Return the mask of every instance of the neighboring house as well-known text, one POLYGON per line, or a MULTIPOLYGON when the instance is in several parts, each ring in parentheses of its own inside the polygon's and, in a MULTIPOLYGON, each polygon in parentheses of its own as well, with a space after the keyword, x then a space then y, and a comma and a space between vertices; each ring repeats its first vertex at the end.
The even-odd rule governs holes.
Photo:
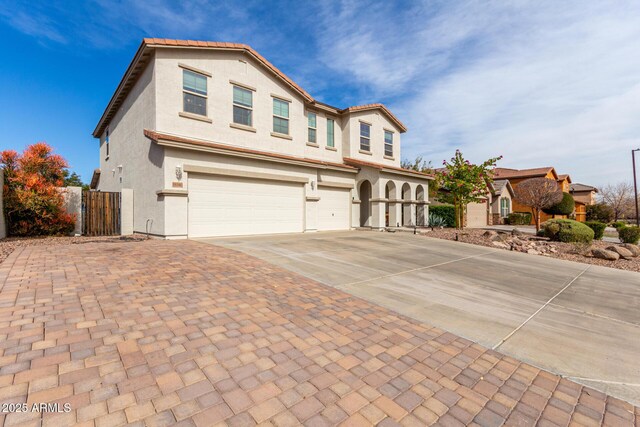
POLYGON ((506 219, 512 211, 513 199, 514 193, 510 181, 505 179, 494 180, 489 188, 491 191, 491 222, 493 225, 504 224, 506 223, 506 219))
MULTIPOLYGON (((519 183, 528 179, 542 177, 556 181, 564 193, 565 192, 570 193, 571 189, 571 177, 567 174, 558 174, 554 167, 542 167, 544 168, 524 169, 495 168, 494 179, 498 180, 507 178, 515 189, 519 183)), ((578 221, 584 222, 586 219, 586 209, 583 203, 576 200, 576 208, 573 214, 578 221)), ((515 200, 512 201, 512 212, 531 212, 530 208, 519 203, 515 200)), ((541 212, 541 222, 554 218, 567 218, 563 215, 556 215, 554 216, 541 212)), ((531 224, 535 223, 533 217, 531 224)))
POLYGON ((432 177, 426 174, 400 168, 400 135, 406 131, 405 126, 381 103, 339 109, 318 101, 250 47, 242 44, 155 39, 144 39, 92 134, 100 140, 100 169, 92 181, 99 191, 119 191, 124 188, 134 189, 134 230, 168 238, 299 232, 322 230, 344 230, 360 226, 378 228, 385 226, 423 224, 428 213, 428 185, 432 177))
POLYGON ((596 196, 599 190, 595 187, 579 183, 575 183, 570 185, 570 192, 573 196, 576 202, 580 202, 586 205, 592 205, 596 204, 596 196))

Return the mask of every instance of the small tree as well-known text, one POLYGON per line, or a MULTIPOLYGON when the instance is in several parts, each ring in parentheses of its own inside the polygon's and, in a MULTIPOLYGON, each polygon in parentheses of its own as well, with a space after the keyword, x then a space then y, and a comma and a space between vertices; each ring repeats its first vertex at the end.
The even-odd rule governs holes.
POLYGON ((88 190, 89 186, 83 183, 80 176, 75 172, 70 172, 69 169, 64 169, 63 174, 63 186, 66 187, 72 186, 75 187, 80 187, 84 190, 88 190))
POLYGON ((612 208, 614 216, 614 222, 621 218, 625 218, 627 215, 632 214, 634 203, 634 199, 633 184, 625 182, 621 182, 616 184, 608 184, 600 188, 599 194, 601 201, 612 208))
POLYGON ((612 208, 608 205, 604 203, 599 203, 592 205, 586 205, 586 216, 588 221, 597 221, 601 222, 606 223, 613 221, 614 217, 614 212, 612 208))
POLYGON ((540 216, 542 211, 551 207, 562 201, 563 197, 563 193, 555 180, 540 177, 528 179, 519 183, 514 189, 514 197, 517 202, 531 208, 535 223, 536 231, 540 230, 540 216))
POLYGON ((550 215, 563 215, 567 216, 573 213, 575 209, 575 202, 573 197, 571 194, 564 192, 563 196, 561 201, 555 205, 547 209, 543 209, 544 212, 550 215))
POLYGON ((436 180, 443 193, 439 198, 440 201, 453 204, 455 209, 455 222, 456 228, 464 228, 464 216, 468 203, 480 202, 487 192, 487 186, 492 181, 493 169, 502 156, 489 159, 478 165, 471 164, 468 160, 465 160, 460 150, 456 150, 454 157, 451 158, 449 162, 443 160, 444 170, 436 173, 436 180))
POLYGON ((4 192, 4 212, 7 220, 8 234, 18 236, 24 236, 66 234, 70 233, 74 228, 75 218, 65 212, 63 196, 58 189, 63 184, 64 170, 67 166, 66 162, 61 156, 54 154, 52 148, 45 143, 36 143, 26 148, 22 155, 13 150, 7 150, 0 152, 0 166, 4 171, 5 175, 4 192))

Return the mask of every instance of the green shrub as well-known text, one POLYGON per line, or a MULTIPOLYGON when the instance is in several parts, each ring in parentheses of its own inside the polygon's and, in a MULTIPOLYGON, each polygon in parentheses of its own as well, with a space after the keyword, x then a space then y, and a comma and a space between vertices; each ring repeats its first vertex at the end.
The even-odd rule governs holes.
POLYGON ((586 221, 585 224, 586 225, 594 231, 594 239, 599 240, 601 240, 604 234, 605 228, 606 228, 606 224, 602 222, 596 221, 586 221))
POLYGON ((626 243, 637 244, 640 240, 640 227, 634 226, 624 227, 618 229, 619 237, 622 243, 626 243))
POLYGON ((513 212, 508 215, 507 220, 508 225, 527 225, 531 224, 532 214, 528 212, 513 212))
POLYGON ((565 219, 552 219, 547 221, 543 224, 545 236, 555 241, 566 242, 573 242, 590 243, 594 237, 594 231, 585 224, 573 220, 565 219))
POLYGON ((455 209, 453 205, 436 205, 429 207, 429 214, 432 214, 441 218, 445 221, 445 227, 455 227, 455 209))
POLYGON ((611 226, 615 228, 619 231, 620 228, 622 228, 626 227, 627 224, 625 222, 621 221, 616 221, 611 224, 611 226))
POLYGON ((564 192, 562 200, 557 204, 547 209, 542 210, 546 213, 550 215, 568 215, 572 214, 575 208, 575 202, 573 197, 571 194, 564 192))
POLYGON ((589 221, 598 221, 602 222, 607 223, 611 222, 614 218, 614 212, 612 208, 608 205, 603 203, 598 203, 594 205, 586 205, 586 219, 589 221))

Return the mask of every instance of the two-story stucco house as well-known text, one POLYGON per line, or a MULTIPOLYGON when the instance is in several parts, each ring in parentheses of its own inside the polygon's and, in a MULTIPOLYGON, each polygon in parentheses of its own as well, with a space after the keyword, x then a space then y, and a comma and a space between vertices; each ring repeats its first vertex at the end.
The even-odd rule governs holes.
POLYGON ((383 104, 373 104, 339 109, 318 101, 250 47, 242 44, 155 39, 144 39, 92 134, 100 140, 100 171, 92 180, 99 191, 134 190, 134 231, 172 238, 342 230, 358 227, 382 228, 388 226, 423 224, 428 211, 428 184, 431 176, 400 168, 400 137, 407 129, 383 104))

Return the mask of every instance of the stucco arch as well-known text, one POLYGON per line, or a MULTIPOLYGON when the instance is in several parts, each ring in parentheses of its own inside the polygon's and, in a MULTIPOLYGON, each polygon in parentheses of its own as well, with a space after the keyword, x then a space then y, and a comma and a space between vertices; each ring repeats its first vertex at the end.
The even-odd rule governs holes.
MULTIPOLYGON (((416 206, 416 226, 423 226, 427 225, 427 221, 425 213, 425 205, 419 202, 416 206)), ((416 188, 416 195, 415 199, 420 202, 425 200, 425 190, 423 186, 419 184, 416 188)))
POLYGON ((360 182, 358 186, 358 195, 360 202, 360 218, 359 225, 362 227, 367 227, 371 226, 371 205, 372 187, 371 182, 365 179, 360 182))
POLYGON ((411 187, 409 183, 405 182, 402 186, 401 196, 403 201, 402 208, 402 226, 412 226, 413 224, 411 220, 411 209, 412 205, 410 202, 412 199, 412 194, 411 187))
POLYGON ((387 201, 385 205, 385 226, 389 227, 390 226, 395 227, 398 223, 398 216, 396 206, 396 202, 398 190, 396 183, 392 180, 388 180, 385 186, 385 198, 387 201))

